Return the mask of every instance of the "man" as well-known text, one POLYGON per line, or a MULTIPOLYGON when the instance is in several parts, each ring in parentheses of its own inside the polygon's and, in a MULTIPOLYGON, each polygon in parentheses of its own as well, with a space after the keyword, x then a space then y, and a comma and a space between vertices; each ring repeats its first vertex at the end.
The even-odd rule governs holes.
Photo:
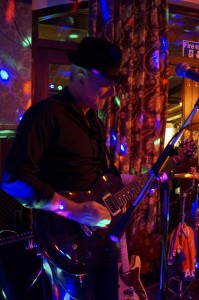
MULTIPOLYGON (((62 223, 65 220, 74 222, 71 228, 82 223, 85 234, 85 238, 89 238, 88 226, 105 228, 111 222, 111 214, 107 208, 93 199, 82 199, 75 201, 61 191, 89 191, 103 174, 110 172, 120 177, 107 157, 106 140, 104 128, 101 120, 97 117, 96 110, 102 108, 107 98, 115 95, 114 81, 119 79, 119 72, 122 56, 120 49, 112 43, 92 37, 86 37, 80 44, 78 49, 75 53, 71 53, 69 57, 72 62, 70 80, 68 86, 55 96, 48 98, 33 105, 30 109, 26 111, 18 127, 15 140, 8 156, 2 181, 2 189, 16 199, 25 207, 33 208, 36 213, 36 231, 43 256, 44 268, 52 283, 53 300, 74 299, 91 300, 102 299, 117 300, 117 261, 114 249, 108 247, 100 254, 100 264, 87 272, 79 270, 77 266, 80 259, 76 257, 74 263, 75 273, 71 262, 71 255, 76 254, 78 245, 72 243, 69 250, 63 250, 56 238, 63 229, 62 223), (56 227, 55 238, 56 242, 52 241, 50 233, 45 233, 44 227, 49 225, 53 232, 56 227), (49 252, 45 248, 45 243, 52 243, 49 252), (65 260, 69 265, 69 272, 65 264, 65 260), (52 256, 58 257, 57 262, 52 256), (62 268, 62 256, 64 263, 62 268), (68 255, 67 251, 71 251, 68 255)), ((90 256, 94 257, 95 253, 88 252, 82 262, 83 270, 90 256)), ((68 248, 71 240, 66 242, 61 238, 68 248)), ((67 234, 69 229, 65 229, 67 234)))

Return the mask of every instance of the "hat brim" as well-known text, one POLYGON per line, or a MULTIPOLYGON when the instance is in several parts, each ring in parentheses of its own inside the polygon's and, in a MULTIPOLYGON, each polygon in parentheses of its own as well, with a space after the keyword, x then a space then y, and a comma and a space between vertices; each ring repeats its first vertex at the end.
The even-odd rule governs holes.
MULTIPOLYGON (((72 52, 68 52, 68 57, 71 63, 81 67, 90 71, 94 70, 94 68, 93 68, 81 60, 76 54, 77 53, 72 52)), ((120 73, 116 73, 118 74, 112 73, 102 72, 98 70, 95 71, 97 71, 103 76, 107 78, 112 80, 114 82, 120 84, 124 84, 124 78, 122 74, 120 73)))

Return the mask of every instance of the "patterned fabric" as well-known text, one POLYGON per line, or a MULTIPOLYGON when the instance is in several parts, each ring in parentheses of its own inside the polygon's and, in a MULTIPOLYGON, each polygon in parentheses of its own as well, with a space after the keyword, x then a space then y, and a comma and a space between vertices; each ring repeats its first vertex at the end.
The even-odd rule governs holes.
POLYGON ((189 226, 184 222, 183 227, 181 221, 176 228, 173 231, 171 235, 170 244, 168 255, 168 265, 172 265, 178 260, 182 265, 182 279, 186 281, 192 281, 195 277, 195 266, 197 251, 197 241, 196 234, 191 226, 189 226))
MULTIPOLYGON (((117 86, 117 98, 109 100, 103 110, 99 112, 101 117, 105 123, 107 130, 108 144, 111 154, 115 161, 116 165, 122 173, 133 174, 138 175, 150 169, 160 155, 164 147, 164 138, 165 134, 168 94, 167 96, 168 80, 167 76, 168 70, 167 22, 167 0, 105 0, 93 0, 89 2, 89 35, 95 36, 107 39, 119 45, 123 52, 123 61, 121 71, 124 77, 124 82, 123 86, 117 86)), ((134 253, 135 241, 139 240, 136 246, 143 255, 141 260, 145 257, 149 258, 148 252, 153 248, 155 253, 156 249, 151 244, 151 235, 157 242, 157 235, 154 228, 156 228, 157 202, 157 193, 153 193, 140 203, 139 207, 136 211, 134 218, 137 224, 132 223, 132 228, 130 236, 130 249, 134 253)), ((142 262, 142 272, 148 272, 151 268, 151 262, 146 264, 142 262)), ((150 256, 150 261, 157 258, 155 254, 150 256)))

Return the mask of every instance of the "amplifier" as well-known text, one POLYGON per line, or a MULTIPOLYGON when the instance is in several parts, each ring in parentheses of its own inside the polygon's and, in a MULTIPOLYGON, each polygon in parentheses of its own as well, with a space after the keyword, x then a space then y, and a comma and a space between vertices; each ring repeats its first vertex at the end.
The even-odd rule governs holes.
POLYGON ((29 209, 22 206, 18 201, 11 197, 0 188, 0 231, 3 230, 11 230, 19 232, 25 232, 31 230, 32 222, 32 209, 29 209))
POLYGON ((7 236, 0 238, 0 287, 1 285, 0 294, 0 300, 6 299, 9 300, 28 300, 43 299, 42 294, 42 288, 41 279, 39 275, 41 274, 41 257, 38 252, 37 246, 34 243, 33 236, 32 232, 23 232, 23 233, 7 236))

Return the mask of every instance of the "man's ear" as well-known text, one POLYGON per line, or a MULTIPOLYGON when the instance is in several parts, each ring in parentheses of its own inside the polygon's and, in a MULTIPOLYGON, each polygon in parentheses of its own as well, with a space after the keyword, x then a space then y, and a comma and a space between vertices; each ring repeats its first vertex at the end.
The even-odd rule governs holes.
POLYGON ((77 77, 79 81, 83 86, 86 75, 82 70, 81 73, 80 71, 77 75, 77 77))

